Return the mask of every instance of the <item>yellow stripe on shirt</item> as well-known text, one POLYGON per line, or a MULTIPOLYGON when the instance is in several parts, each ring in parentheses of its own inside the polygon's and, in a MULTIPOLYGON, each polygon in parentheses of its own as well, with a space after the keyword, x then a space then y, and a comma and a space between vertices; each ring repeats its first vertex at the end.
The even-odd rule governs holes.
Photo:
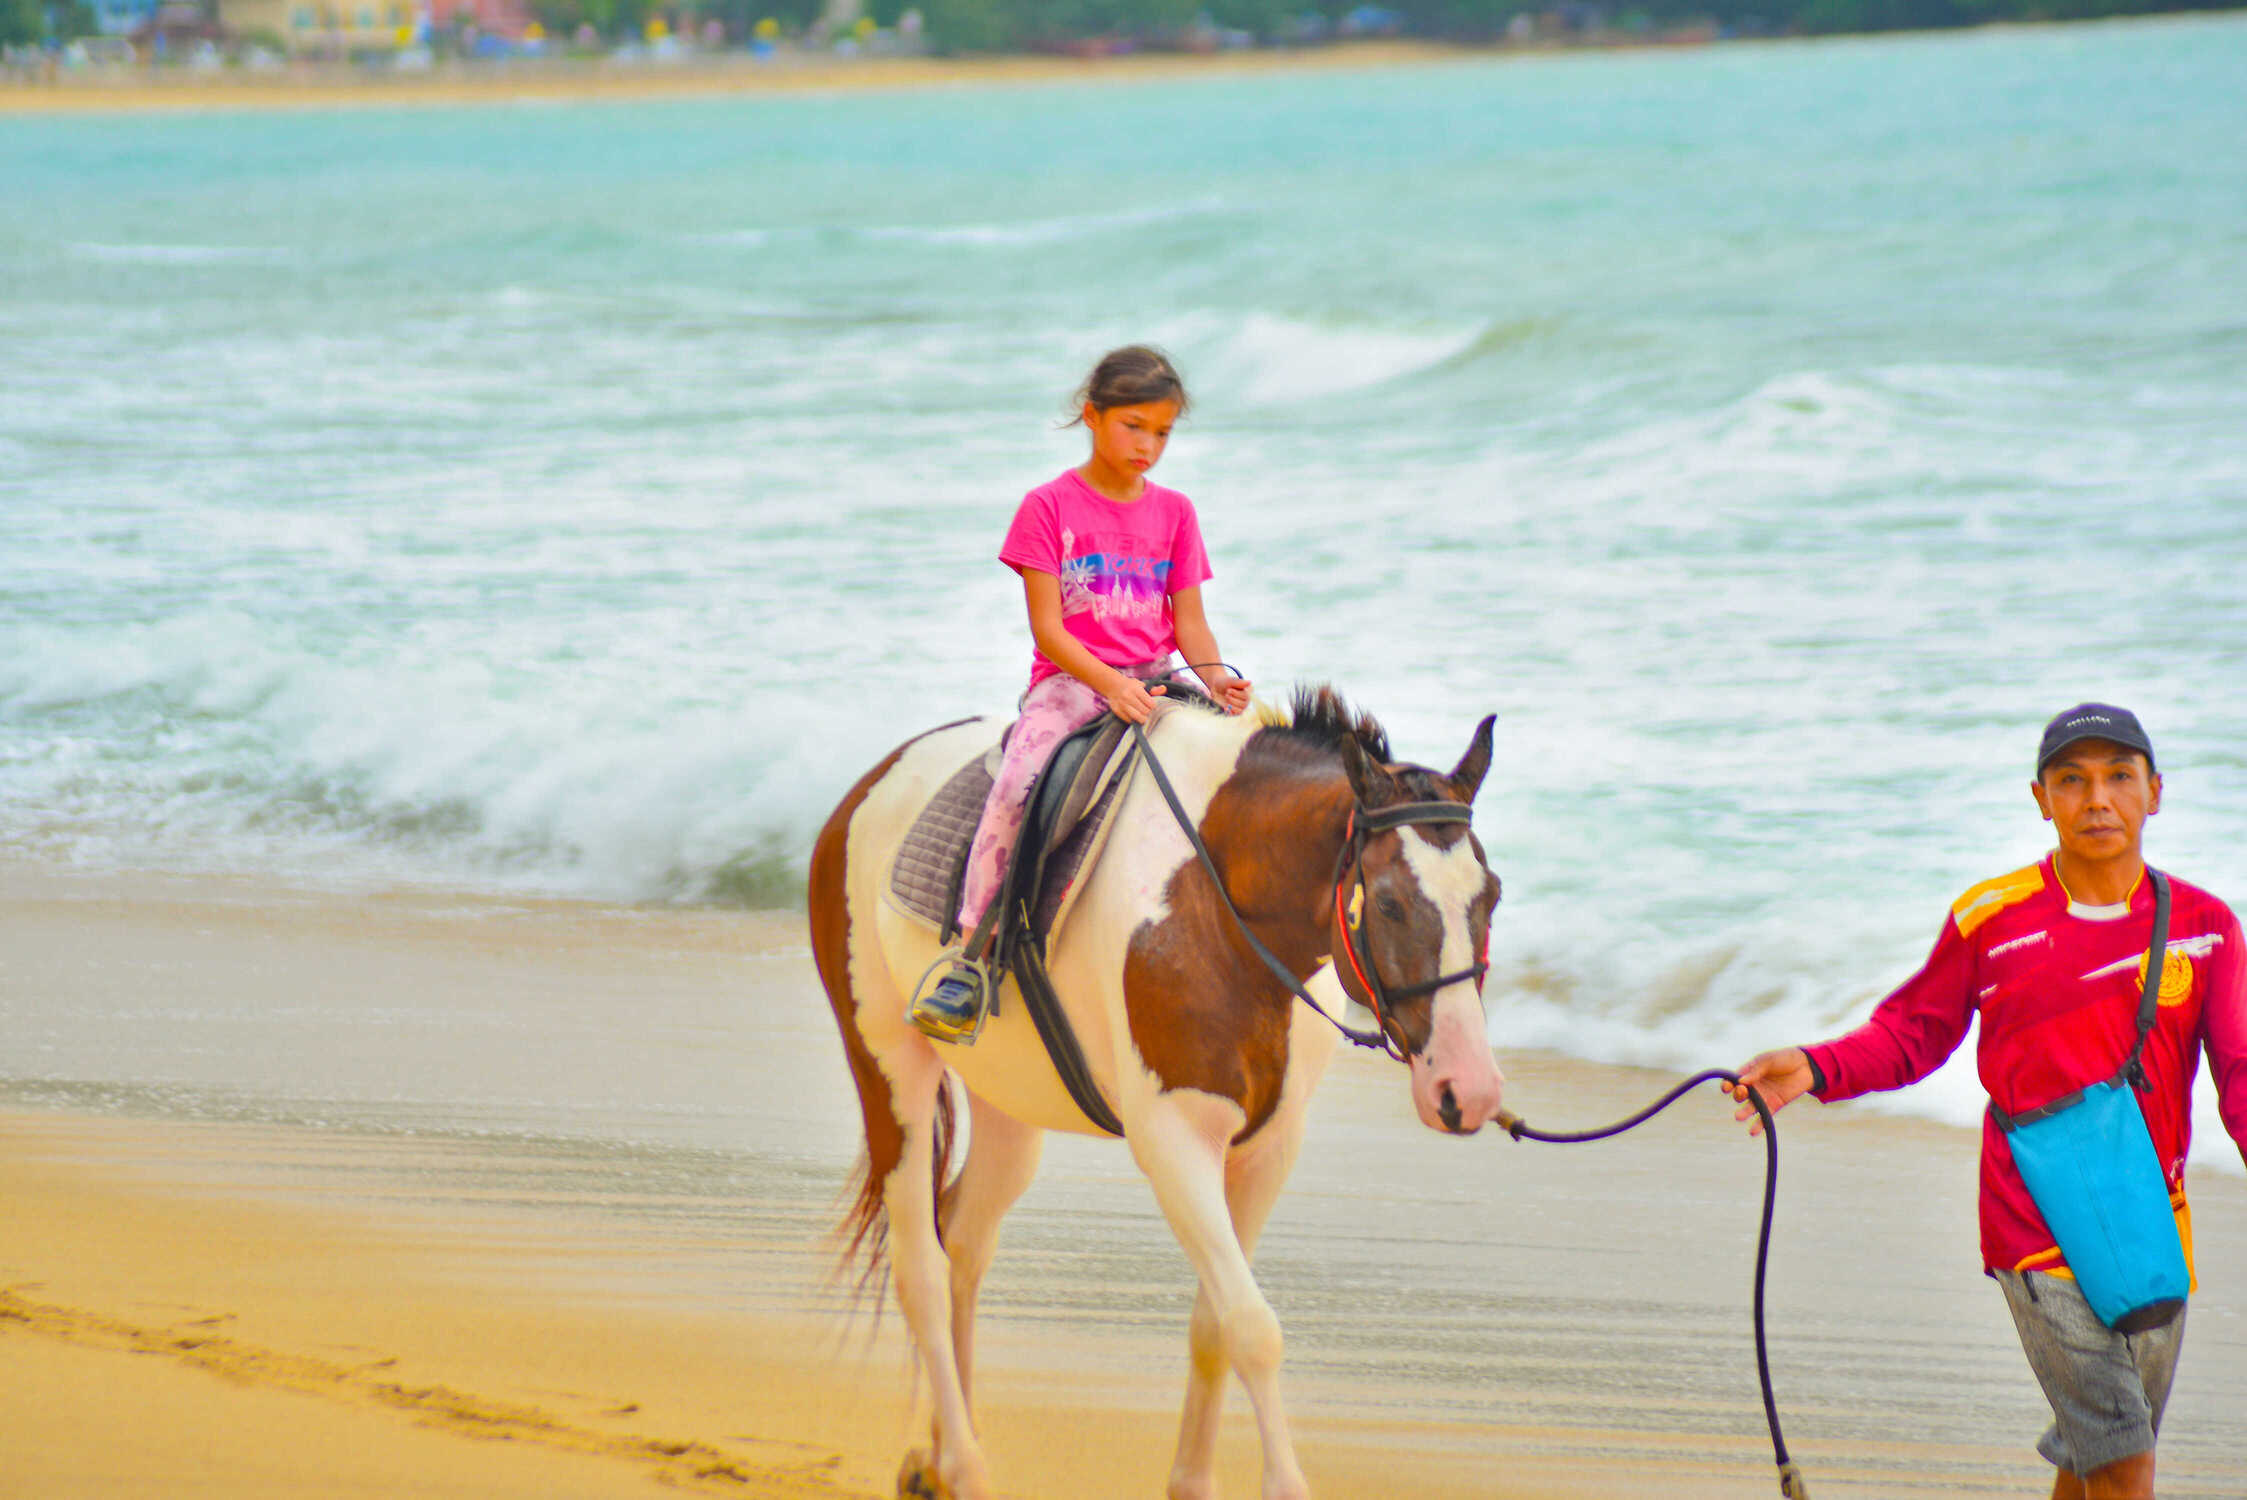
POLYGON ((1968 938, 1985 922, 2007 908, 2035 895, 2044 889, 2044 876, 2040 863, 1980 883, 1970 888, 1953 903, 1951 913, 1961 938, 1968 938))

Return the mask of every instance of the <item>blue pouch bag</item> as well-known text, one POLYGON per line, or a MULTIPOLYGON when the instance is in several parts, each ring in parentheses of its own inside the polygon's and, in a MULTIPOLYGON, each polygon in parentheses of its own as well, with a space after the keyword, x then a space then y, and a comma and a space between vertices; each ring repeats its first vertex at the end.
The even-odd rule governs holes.
POLYGON ((2155 885, 2156 917, 2139 1010, 2137 1043, 2117 1075, 2029 1111, 2009 1116, 1992 1103, 1989 1111, 2005 1134, 2014 1162, 2087 1301, 2103 1323, 2121 1332, 2135 1333, 2166 1325, 2183 1305, 2191 1281, 2166 1183, 2136 1096, 2145 1085, 2141 1057, 2157 1013, 2158 989, 2165 956, 2170 902, 2167 877, 2149 870, 2155 885))

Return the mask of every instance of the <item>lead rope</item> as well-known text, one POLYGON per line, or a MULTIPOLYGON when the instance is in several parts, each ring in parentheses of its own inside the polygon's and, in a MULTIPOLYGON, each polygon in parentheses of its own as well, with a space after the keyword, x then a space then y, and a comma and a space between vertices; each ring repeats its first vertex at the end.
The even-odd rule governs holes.
MULTIPOLYGON (((1792 1462, 1783 1437, 1769 1370, 1765 1317, 1766 1273, 1775 1207, 1778 1154, 1774 1116, 1757 1091, 1751 1088, 1748 1097, 1761 1121, 1766 1147, 1766 1168, 1753 1288, 1753 1324, 1757 1369, 1781 1495, 1788 1500, 1807 1500, 1809 1491, 1798 1467, 1792 1462)), ((1648 1121, 1697 1086, 1713 1080, 1737 1086, 1740 1075, 1727 1070, 1711 1069, 1692 1076, 1637 1113, 1604 1127, 1580 1132, 1545 1131, 1530 1126, 1518 1116, 1501 1109, 1496 1122, 1513 1138, 1560 1144, 1586 1143, 1616 1137, 1648 1121)))

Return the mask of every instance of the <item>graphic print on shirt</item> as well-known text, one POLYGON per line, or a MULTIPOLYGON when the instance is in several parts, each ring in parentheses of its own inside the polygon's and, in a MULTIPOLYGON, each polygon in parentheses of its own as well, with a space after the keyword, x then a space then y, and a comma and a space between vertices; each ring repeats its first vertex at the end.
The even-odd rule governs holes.
MULTIPOLYGON (((1066 526, 1061 531, 1062 570, 1060 576, 1062 617, 1090 613, 1096 621, 1123 618, 1168 618, 1171 607, 1167 585, 1172 566, 1169 557, 1139 557, 1116 550, 1077 551, 1078 537, 1066 526)), ((1098 538, 1086 538, 1088 547, 1098 548, 1098 538)))
MULTIPOLYGON (((2195 974, 2192 958, 2206 956, 2221 940, 2220 935, 2210 934, 2174 943, 2165 950, 2162 976, 2157 992, 2157 1003, 2163 1007, 2174 1007, 2190 996, 2195 974)), ((2142 951, 2133 957, 2120 959, 2081 975, 2086 982, 2128 971, 2135 990, 2142 992, 2148 955, 2142 951)))
MULTIPOLYGON (((2171 1007, 2181 1004, 2191 993, 2194 977, 2193 963, 2187 953, 2176 947, 2165 950, 2161 975, 2157 991, 2157 1005, 2171 1007)), ((2142 990, 2146 973, 2148 955, 2140 955, 2135 965, 2133 978, 2142 990)))

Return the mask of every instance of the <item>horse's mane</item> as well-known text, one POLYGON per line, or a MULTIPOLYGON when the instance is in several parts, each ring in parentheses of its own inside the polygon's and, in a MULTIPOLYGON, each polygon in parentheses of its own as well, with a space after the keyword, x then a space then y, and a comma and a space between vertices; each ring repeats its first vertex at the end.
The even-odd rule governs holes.
POLYGON ((1266 724, 1271 740, 1313 751, 1323 760, 1339 754, 1344 741, 1353 738, 1371 761, 1386 764, 1392 757, 1386 730, 1368 713, 1354 708, 1328 684, 1297 686, 1281 719, 1266 724))
POLYGON ((1354 708, 1327 684, 1296 687, 1283 716, 1268 713, 1254 743, 1300 766, 1330 765, 1339 757, 1345 741, 1354 739, 1369 761, 1386 767, 1405 798, 1421 800, 1455 800, 1456 794, 1444 773, 1416 764, 1396 762, 1384 727, 1367 712, 1354 708))

